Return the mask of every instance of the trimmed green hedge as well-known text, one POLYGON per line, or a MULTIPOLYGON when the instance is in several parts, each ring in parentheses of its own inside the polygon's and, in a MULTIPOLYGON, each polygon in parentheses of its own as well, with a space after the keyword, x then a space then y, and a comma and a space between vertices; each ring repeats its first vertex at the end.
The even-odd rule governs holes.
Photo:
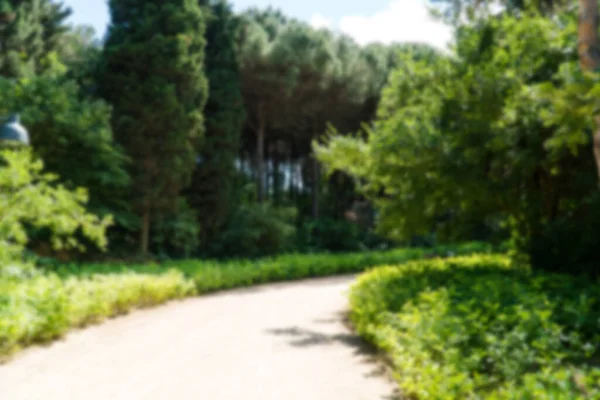
POLYGON ((424 257, 452 253, 466 254, 484 250, 488 247, 479 243, 433 249, 408 249, 340 255, 289 255, 254 261, 242 261, 222 263, 211 261, 186 261, 166 264, 126 265, 105 264, 63 266, 53 273, 47 273, 33 278, 0 282, 0 356, 4 356, 23 346, 37 342, 55 339, 74 327, 82 326, 130 311, 135 308, 155 305, 194 294, 271 282, 359 272, 376 265, 392 263, 400 263, 424 257))
POLYGON ((471 254, 485 252, 492 252, 492 247, 488 244, 476 242, 450 246, 440 246, 433 248, 409 248, 384 251, 338 254, 290 254, 254 260, 215 261, 211 260, 190 260, 170 262, 159 264, 126 265, 116 264, 104 264, 70 265, 59 268, 57 272, 62 277, 76 276, 82 278, 98 275, 130 273, 141 274, 161 274, 167 269, 175 269, 183 272, 185 276, 193 280, 198 293, 205 293, 266 283, 345 274, 359 273, 368 268, 380 265, 398 264, 417 259, 471 254))
POLYGON ((266 283, 345 274, 360 273, 371 267, 393 263, 398 264, 427 257, 447 256, 453 254, 471 254, 486 249, 490 250, 488 245, 476 243, 457 246, 442 246, 431 249, 400 249, 382 252, 371 252, 340 254, 285 255, 256 261, 236 261, 225 263, 210 263, 199 261, 191 261, 182 263, 176 266, 195 281, 197 292, 202 293, 266 283))
POLYGON ((567 276, 533 273, 526 268, 512 266, 507 257, 496 255, 480 255, 442 260, 422 260, 403 265, 377 268, 362 275, 351 289, 351 317, 359 333, 385 351, 393 365, 399 385, 405 394, 417 399, 500 399, 530 400, 557 399, 600 399, 600 283, 567 276))

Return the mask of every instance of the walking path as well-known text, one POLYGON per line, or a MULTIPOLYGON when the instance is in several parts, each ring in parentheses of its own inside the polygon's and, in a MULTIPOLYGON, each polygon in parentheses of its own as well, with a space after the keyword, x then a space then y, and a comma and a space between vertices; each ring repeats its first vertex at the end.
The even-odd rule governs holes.
POLYGON ((381 367, 362 343, 343 323, 347 300, 345 294, 354 278, 342 277, 265 286, 200 297, 149 310, 145 310, 70 334, 64 340, 45 347, 32 348, 23 352, 10 362, 0 366, 0 400, 276 400, 390 400, 399 398, 394 396, 394 384, 385 377, 381 367))

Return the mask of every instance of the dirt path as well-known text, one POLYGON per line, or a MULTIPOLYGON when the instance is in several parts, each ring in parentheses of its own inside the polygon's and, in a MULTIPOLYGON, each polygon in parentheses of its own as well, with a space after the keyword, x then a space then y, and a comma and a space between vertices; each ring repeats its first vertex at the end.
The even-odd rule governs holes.
POLYGON ((353 277, 338 278, 267 286, 192 299, 151 310, 140 311, 69 335, 66 339, 44 348, 32 348, 22 353, 14 360, 0 367, 0 399, 5 400, 234 400, 375 400, 394 399, 393 391, 394 385, 383 376, 381 369, 360 341, 343 325, 343 314, 346 307, 345 293, 353 277))

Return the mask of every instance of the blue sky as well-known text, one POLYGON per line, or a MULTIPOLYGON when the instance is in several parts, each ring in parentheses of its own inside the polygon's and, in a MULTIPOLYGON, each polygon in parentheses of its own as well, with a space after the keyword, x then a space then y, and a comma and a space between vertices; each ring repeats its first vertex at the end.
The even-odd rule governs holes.
MULTIPOLYGON (((327 27, 351 35, 360 43, 381 42, 385 43, 396 42, 415 41, 428 43, 438 47, 445 47, 452 36, 449 29, 431 18, 427 11, 426 0, 268 0, 233 0, 234 9, 239 12, 252 6, 265 7, 270 5, 280 9, 288 15, 307 21, 317 27, 327 27)), ((70 21, 76 24, 85 24, 94 26, 99 35, 103 35, 109 19, 106 0, 62 0, 75 11, 70 21)))

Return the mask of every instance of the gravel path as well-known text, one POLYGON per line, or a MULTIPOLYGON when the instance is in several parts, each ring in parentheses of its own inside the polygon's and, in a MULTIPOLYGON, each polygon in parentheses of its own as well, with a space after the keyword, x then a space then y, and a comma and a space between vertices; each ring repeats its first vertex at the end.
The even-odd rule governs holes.
POLYGON ((0 366, 0 400, 188 400, 388 400, 395 399, 394 384, 385 377, 381 367, 358 338, 344 326, 343 317, 346 306, 345 293, 353 277, 336 278, 265 286, 196 298, 150 310, 137 311, 130 315, 112 320, 104 324, 72 333, 64 340, 45 347, 32 348, 23 352, 7 364, 0 366))

